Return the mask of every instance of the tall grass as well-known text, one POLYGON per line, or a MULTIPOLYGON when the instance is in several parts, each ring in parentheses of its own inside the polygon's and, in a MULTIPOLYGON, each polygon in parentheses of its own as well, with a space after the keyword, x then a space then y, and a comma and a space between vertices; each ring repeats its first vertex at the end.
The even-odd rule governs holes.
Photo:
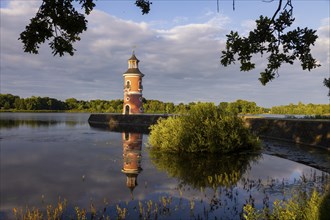
POLYGON ((308 192, 300 189, 294 191, 293 195, 290 199, 286 200, 275 200, 273 203, 273 207, 271 211, 268 207, 263 208, 262 210, 258 210, 254 208, 253 204, 249 203, 243 207, 244 213, 243 215, 244 219, 249 220, 270 219, 271 220, 287 220, 291 219, 304 220, 326 220, 330 219, 330 185, 329 183, 323 195, 314 188, 308 192))

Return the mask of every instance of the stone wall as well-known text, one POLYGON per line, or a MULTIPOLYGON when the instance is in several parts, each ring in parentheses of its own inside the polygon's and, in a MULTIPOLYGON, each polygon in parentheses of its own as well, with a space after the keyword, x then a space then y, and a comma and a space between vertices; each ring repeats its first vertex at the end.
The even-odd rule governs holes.
POLYGON ((320 147, 330 150, 330 120, 319 120, 297 119, 284 119, 262 118, 244 118, 246 124, 253 132, 261 137, 282 140, 288 141, 301 144, 320 147))
POLYGON ((93 127, 100 128, 105 128, 114 131, 123 132, 125 131, 130 132, 134 132, 149 133, 149 126, 156 123, 159 118, 166 118, 171 115, 157 114, 140 114, 136 115, 114 114, 91 114, 88 120, 89 124, 93 127))

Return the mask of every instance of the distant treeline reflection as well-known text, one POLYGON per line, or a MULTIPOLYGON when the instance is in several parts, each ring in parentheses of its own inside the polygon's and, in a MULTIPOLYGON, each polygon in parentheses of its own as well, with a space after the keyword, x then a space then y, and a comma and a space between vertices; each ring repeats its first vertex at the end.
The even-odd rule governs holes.
MULTIPOLYGON (((0 94, 0 110, 5 111, 59 111, 84 112, 97 112, 120 113, 122 112, 123 104, 123 99, 109 100, 99 100, 101 99, 87 101, 79 100, 72 98, 67 99, 64 101, 58 100, 54 98, 33 96, 29 98, 22 98, 18 96, 10 94, 0 94)), ((254 102, 243 100, 238 100, 234 102, 220 102, 219 106, 227 108, 231 111, 241 114, 260 114, 264 113, 279 114, 292 114, 315 115, 321 115, 330 114, 330 109, 328 104, 304 104, 300 102, 297 104, 292 104, 280 106, 276 106, 269 108, 260 107, 254 102)), ((182 103, 176 104, 169 102, 164 102, 157 100, 148 100, 143 97, 143 107, 145 113, 160 113, 175 114, 184 113, 190 110, 192 106, 196 104, 194 101, 187 104, 182 103)))
POLYGON ((69 126, 73 127, 80 123, 81 122, 69 121, 64 121, 46 120, 22 120, 4 119, 0 119, 0 128, 13 128, 22 126, 35 127, 46 127, 53 126, 61 124, 66 124, 64 125, 69 126))

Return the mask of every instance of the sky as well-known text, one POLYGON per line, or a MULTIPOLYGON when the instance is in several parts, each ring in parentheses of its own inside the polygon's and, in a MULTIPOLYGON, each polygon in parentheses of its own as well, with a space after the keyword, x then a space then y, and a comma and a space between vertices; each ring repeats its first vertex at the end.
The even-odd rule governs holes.
POLYGON ((54 57, 47 43, 41 47, 38 55, 24 53, 22 44, 18 39, 19 35, 35 14, 41 4, 41 0, 0 0, 0 15, 0 74, 0 93, 5 94, 9 93, 24 98, 33 96, 50 97, 64 101, 71 97, 81 100, 91 100, 95 99, 110 100, 123 98, 123 74, 127 69, 127 62, 133 50, 140 61, 139 70, 144 73, 143 84, 143 97, 172 103, 207 102, 231 102, 240 99, 256 102, 258 106, 268 107, 300 102, 304 103, 329 104, 328 89, 323 86, 323 79, 330 76, 330 2, 326 0, 299 0, 293 1, 295 21, 296 26, 313 28, 317 30, 318 38, 311 52, 322 66, 311 71, 303 71, 298 61, 293 65, 284 65, 279 71, 279 76, 264 87, 259 81, 259 74, 265 67, 267 59, 258 55, 254 59, 257 68, 248 72, 240 72, 238 64, 225 67, 220 64, 221 51, 225 49, 226 35, 232 30, 245 34, 254 27, 254 22, 261 15, 272 17, 277 7, 277 1, 267 3, 260 0, 235 1, 235 11, 231 0, 219 0, 219 13, 216 0, 154 0, 149 14, 143 16, 132 0, 98 0, 92 13, 87 16, 88 28, 81 36, 81 40, 73 45, 77 51, 74 56, 54 57))

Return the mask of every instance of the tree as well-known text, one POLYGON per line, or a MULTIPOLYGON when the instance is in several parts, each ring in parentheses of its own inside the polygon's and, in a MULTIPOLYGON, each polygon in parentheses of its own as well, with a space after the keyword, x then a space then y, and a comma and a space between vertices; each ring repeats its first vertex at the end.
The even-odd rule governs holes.
MULTIPOLYGON (((73 5, 74 1, 78 3, 88 16, 95 6, 95 0, 43 0, 39 9, 35 16, 30 20, 30 24, 26 26, 25 30, 20 35, 19 39, 22 40, 24 52, 38 54, 39 46, 47 40, 54 56, 57 55, 62 56, 66 53, 73 55, 75 50, 73 46, 73 43, 80 40, 79 36, 82 32, 87 30, 87 21, 84 14, 78 12, 73 5)), ((150 10, 150 6, 152 3, 147 0, 136 0, 135 5, 141 8, 142 14, 147 14, 150 10)))
POLYGON ((65 100, 65 102, 67 106, 67 108, 71 110, 72 109, 77 109, 78 105, 78 100, 74 98, 69 98, 65 100))
POLYGON ((242 37, 236 32, 232 31, 227 35, 226 50, 222 51, 221 64, 225 66, 235 63, 236 60, 240 61, 240 67, 241 71, 249 71, 255 68, 255 63, 251 62, 251 59, 254 54, 267 55, 268 63, 264 71, 260 73, 261 77, 259 79, 262 84, 266 85, 269 81, 273 80, 278 73, 278 69, 285 63, 293 64, 296 59, 299 59, 303 70, 310 70, 320 66, 311 54, 311 47, 317 39, 316 30, 308 29, 307 27, 302 29, 299 27, 293 30, 288 31, 287 29, 292 25, 295 19, 293 16, 293 8, 291 0, 287 0, 285 5, 282 9, 282 4, 283 0, 280 0, 276 11, 272 18, 260 16, 256 23, 257 28, 249 33, 248 37, 242 37), (239 56, 236 58, 235 55, 239 56))
POLYGON ((330 76, 327 80, 325 77, 324 82, 324 86, 328 87, 329 88, 328 95, 330 98, 330 76))
MULTIPOLYGON (((281 66, 286 63, 292 64, 299 58, 303 70, 310 70, 320 66, 311 54, 311 47, 317 39, 316 30, 298 27, 288 32, 288 28, 294 23, 292 0, 279 0, 278 6, 272 18, 261 16, 256 22, 257 27, 249 33, 249 37, 242 37, 236 32, 232 31, 227 35, 226 49, 222 51, 221 64, 225 66, 232 65, 237 59, 240 63, 240 67, 241 71, 249 71, 255 68, 255 63, 250 60, 256 54, 267 55, 268 63, 265 68, 260 74, 260 82, 264 85, 271 81, 278 75, 278 71, 281 66), (286 2, 283 8, 283 2, 286 2)), ((30 23, 20 35, 20 39, 23 44, 23 48, 25 52, 37 54, 40 45, 47 40, 54 56, 57 55, 62 56, 66 53, 74 56, 74 50, 73 43, 80 40, 79 36, 82 32, 87 30, 87 21, 84 14, 78 12, 72 4, 77 1, 87 16, 93 10, 96 0, 44 0, 35 16, 30 21, 30 23)), ((136 0, 134 4, 141 9, 142 14, 148 14, 152 3, 148 0, 136 0)), ((330 89, 330 78, 324 80, 324 85, 330 89)), ((235 8, 235 0, 233 0, 233 11, 235 8)), ((267 1, 272 3, 273 0, 267 1)), ((217 2, 219 8, 219 0, 217 2)))
POLYGON ((19 97, 17 96, 15 96, 11 94, 0 94, 0 109, 10 109, 15 107, 14 104, 17 99, 19 99, 19 97))

